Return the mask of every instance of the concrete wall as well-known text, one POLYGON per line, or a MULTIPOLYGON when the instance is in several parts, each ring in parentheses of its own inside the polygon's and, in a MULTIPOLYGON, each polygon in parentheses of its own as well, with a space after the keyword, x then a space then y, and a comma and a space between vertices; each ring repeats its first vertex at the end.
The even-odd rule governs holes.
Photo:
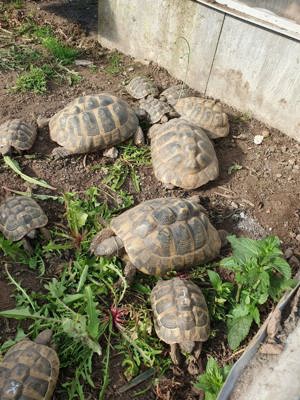
POLYGON ((99 0, 99 41, 105 47, 114 48, 140 59, 151 60, 166 68, 173 76, 184 81, 194 89, 219 99, 245 112, 250 112, 264 122, 284 132, 300 141, 300 42, 238 19, 192 0, 99 0), (190 58, 188 64, 188 45, 190 49, 190 58))

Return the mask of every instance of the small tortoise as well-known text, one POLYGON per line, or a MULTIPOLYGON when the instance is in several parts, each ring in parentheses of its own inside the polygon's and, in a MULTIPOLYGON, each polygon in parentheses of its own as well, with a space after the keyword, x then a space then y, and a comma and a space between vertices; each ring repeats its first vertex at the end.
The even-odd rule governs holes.
POLYGON ((49 231, 44 227, 48 222, 48 218, 40 206, 31 198, 23 196, 14 196, 6 199, 0 206, 0 230, 7 239, 13 241, 13 242, 21 240, 26 251, 32 253, 33 251, 31 246, 26 237, 33 239, 36 235, 37 229, 40 229, 41 232, 46 239, 50 239, 49 231))
POLYGON ((158 95, 159 91, 155 84, 148 78, 141 76, 135 76, 129 83, 126 87, 127 92, 134 98, 137 99, 141 99, 151 95, 154 97, 158 95))
POLYGON ((163 91, 160 95, 160 100, 165 101, 167 101, 171 106, 175 106, 175 105, 179 99, 188 97, 192 96, 192 92, 190 88, 184 85, 180 84, 178 85, 174 85, 170 87, 163 91))
POLYGON ((227 136, 229 133, 229 127, 228 116, 223 111, 222 105, 218 101, 195 97, 186 97, 188 98, 183 98, 177 101, 176 105, 174 107, 177 112, 185 119, 189 122, 198 126, 206 130, 206 132, 211 139, 214 139, 227 136))
POLYGON ((168 198, 161 198, 145 201, 111 220, 110 228, 105 228, 94 237, 90 248, 91 252, 98 256, 110 256, 127 254, 124 273, 130 283, 137 269, 149 275, 163 275, 172 270, 182 270, 211 260, 218 255, 221 247, 221 238, 218 232, 211 224, 204 209, 200 204, 199 196, 194 196, 188 199, 168 198))
POLYGON ((218 160, 212 143, 206 134, 201 128, 190 124, 185 120, 181 118, 176 118, 162 125, 154 125, 150 130, 149 135, 151 139, 151 154, 154 173, 157 179, 163 183, 170 189, 176 186, 188 190, 197 188, 218 177, 219 171, 218 160))
POLYGON ((139 126, 139 122, 135 113, 126 102, 108 93, 101 93, 97 95, 90 95, 79 97, 74 100, 51 118, 49 123, 50 133, 50 137, 62 147, 55 148, 52 153, 55 158, 64 157, 73 154, 86 153, 108 148, 134 137, 135 144, 140 145, 144 143, 143 132, 139 126))
POLYGON ((19 119, 10 119, 0 126, 0 154, 5 155, 11 153, 13 147, 17 152, 21 153, 22 151, 30 149, 33 145, 36 138, 37 132, 36 128, 19 119))
POLYGON ((170 345, 171 349, 170 355, 173 362, 178 365, 180 362, 180 354, 179 347, 183 353, 194 353, 190 360, 197 360, 200 355, 203 343, 209 338, 210 330, 210 325, 208 309, 205 299, 199 287, 191 281, 181 279, 177 277, 166 281, 160 280, 153 289, 151 293, 151 304, 154 316, 154 324, 157 335, 160 339, 170 345))
POLYGON ((164 123, 168 121, 169 117, 174 117, 178 115, 167 102, 157 99, 152 96, 148 96, 147 98, 139 101, 139 110, 145 111, 147 118, 151 124, 159 123, 164 123))
POLYGON ((38 335, 34 342, 30 340, 23 340, 15 345, 6 353, 3 361, 0 365, 0 399, 6 400, 51 400, 58 379, 60 363, 56 351, 49 346, 52 335, 52 330, 45 330, 38 335))

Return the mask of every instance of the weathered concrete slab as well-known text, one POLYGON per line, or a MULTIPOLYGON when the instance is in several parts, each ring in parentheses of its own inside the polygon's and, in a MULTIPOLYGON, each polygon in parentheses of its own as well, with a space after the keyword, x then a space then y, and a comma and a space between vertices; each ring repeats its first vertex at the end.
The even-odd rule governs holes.
POLYGON ((109 48, 114 48, 140 59, 145 59, 153 61, 166 68, 173 76, 184 81, 191 86, 202 92, 205 90, 224 16, 223 14, 189 0, 100 0, 99 5, 99 40, 102 45, 109 48), (188 64, 188 54, 190 58, 188 64))
POLYGON ((295 138, 300 140, 300 43, 296 41, 257 27, 234 18, 226 16, 207 88, 207 95, 219 98, 226 103, 246 112, 250 111, 255 117, 295 138))
POLYGON ((173 76, 184 81, 194 89, 219 99, 243 112, 251 112, 255 117, 300 141, 300 40, 288 38, 288 32, 283 35, 248 21, 245 14, 241 20, 228 14, 225 7, 223 11, 214 9, 216 1, 203 5, 200 0, 99 0, 99 40, 102 45, 109 48, 115 48, 138 59, 145 59, 153 61, 166 68, 173 76))

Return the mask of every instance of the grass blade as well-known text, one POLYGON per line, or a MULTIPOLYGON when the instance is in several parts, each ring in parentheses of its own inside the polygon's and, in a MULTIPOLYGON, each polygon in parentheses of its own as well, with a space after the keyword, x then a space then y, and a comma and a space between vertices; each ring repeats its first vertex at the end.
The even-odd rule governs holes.
POLYGON ((24 180, 34 185, 36 185, 49 189, 53 190, 57 190, 56 188, 50 185, 46 182, 43 180, 30 177, 25 174, 21 171, 17 162, 10 157, 8 156, 3 156, 4 161, 7 166, 8 166, 24 180))

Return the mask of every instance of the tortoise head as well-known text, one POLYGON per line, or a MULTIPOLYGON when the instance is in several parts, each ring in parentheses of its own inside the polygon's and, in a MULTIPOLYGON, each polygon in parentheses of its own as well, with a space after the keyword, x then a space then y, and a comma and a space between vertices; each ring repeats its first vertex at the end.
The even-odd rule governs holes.
POLYGON ((3 156, 11 153, 11 143, 5 138, 0 136, 0 152, 3 156))
POLYGON ((105 256, 110 257, 116 255, 118 255, 121 250, 123 249, 124 245, 122 241, 119 237, 115 236, 113 236, 109 238, 104 240, 98 244, 94 247, 93 252, 96 256, 105 256))
POLYGON ((35 343, 45 345, 49 345, 52 338, 53 332, 52 330, 48 329, 47 329, 39 333, 39 334, 34 341, 35 343))
POLYGON ((195 342, 193 341, 183 341, 185 342, 181 342, 179 345, 182 352, 190 354, 193 352, 195 346, 195 342))

